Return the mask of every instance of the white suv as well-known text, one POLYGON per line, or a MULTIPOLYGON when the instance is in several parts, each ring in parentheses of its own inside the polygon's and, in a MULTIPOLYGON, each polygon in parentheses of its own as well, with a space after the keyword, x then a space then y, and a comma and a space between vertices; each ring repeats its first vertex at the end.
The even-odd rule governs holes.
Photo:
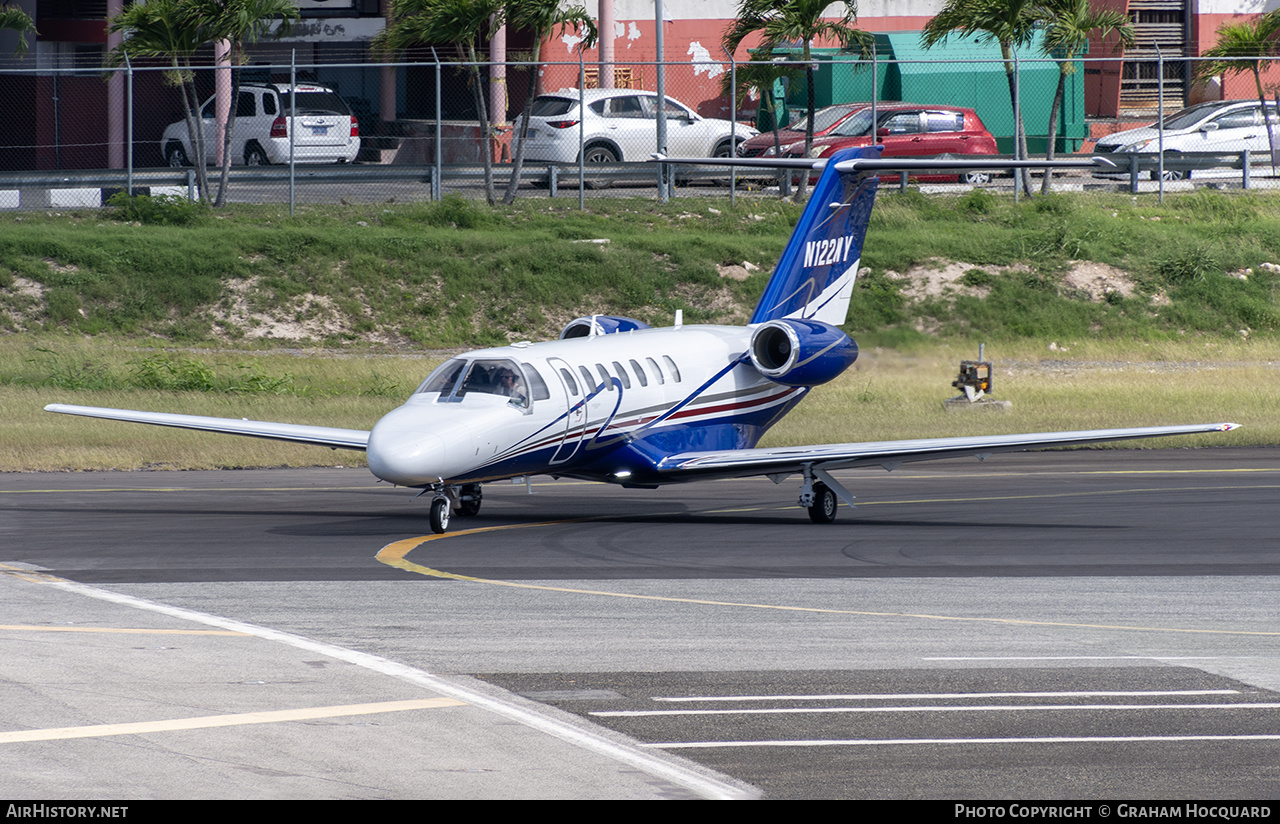
MULTIPOLYGON (((586 113, 580 109, 579 90, 565 89, 559 92, 537 96, 529 113, 529 130, 524 156, 526 160, 565 163, 578 163, 580 122, 585 163, 613 163, 623 161, 643 161, 656 151, 656 131, 658 100, 656 93, 626 89, 592 89, 581 91, 586 113)), ((725 120, 705 118, 673 99, 667 97, 665 108, 668 154, 674 157, 732 157, 737 144, 759 134, 755 129, 725 120)))
MULTIPOLYGON (((296 103, 293 154, 296 163, 342 163, 354 161, 360 149, 359 124, 345 101, 331 89, 317 85, 296 85, 291 99, 289 84, 241 84, 230 146, 232 164, 260 165, 289 163, 290 154, 290 107, 296 103)), ((187 126, 185 120, 167 126, 159 143, 167 165, 173 167, 189 166, 193 155, 187 126)), ((216 126, 214 116, 215 98, 209 98, 201 108, 207 163, 213 165, 216 161, 216 126)))
MULTIPOLYGON (((1166 157, 1186 152, 1219 152, 1237 154, 1246 149, 1252 152, 1268 153, 1270 149, 1266 124, 1262 118, 1262 105, 1256 100, 1230 100, 1203 103, 1186 108, 1166 117, 1163 123, 1163 146, 1166 157)), ((1122 172, 1128 165, 1127 156, 1133 154, 1154 154, 1159 151, 1161 131, 1156 123, 1145 127, 1110 134, 1096 141, 1096 153, 1113 160, 1122 172)), ((1275 103, 1267 102, 1267 116, 1280 142, 1280 132, 1275 103)), ((1175 180, 1191 176, 1191 169, 1165 169, 1165 180, 1175 180)))

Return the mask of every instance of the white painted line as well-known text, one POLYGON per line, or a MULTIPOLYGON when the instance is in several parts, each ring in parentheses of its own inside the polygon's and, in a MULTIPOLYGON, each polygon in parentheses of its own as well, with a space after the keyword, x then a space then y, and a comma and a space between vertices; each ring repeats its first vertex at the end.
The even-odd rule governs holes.
POLYGON ((923 661, 1092 661, 1117 660, 1160 661, 1189 660, 1251 660, 1255 659, 1270 660, 1274 656, 1175 656, 1153 655, 1146 656, 1124 655, 1122 656, 1025 656, 1019 657, 1001 656, 979 657, 930 657, 922 658, 923 661))
POLYGON ((1074 691, 1018 692, 952 693, 943 694, 925 693, 884 694, 821 694, 791 695, 662 697, 655 697, 651 699, 660 702, 702 702, 839 700, 952 700, 1026 697, 1031 698, 1062 697, 1151 697, 1174 696, 1223 695, 1239 694, 1238 690, 1218 689, 1211 690, 1115 691, 1074 691))
POLYGON ((1199 735, 1165 736, 1091 737, 1029 738, 922 739, 874 739, 769 741, 707 742, 673 742, 648 744, 643 746, 658 749, 730 748, 751 747, 799 747, 850 746, 982 744, 1067 743, 1119 743, 1142 742, 1153 743, 1207 741, 1280 741, 1280 734, 1260 735, 1199 735))
POLYGON ((304 637, 234 620, 125 595, 61 579, 50 579, 44 582, 51 586, 80 595, 238 632, 320 654, 409 682, 510 719, 600 755, 631 766, 648 774, 668 780, 707 798, 726 799, 755 798, 740 787, 712 778, 683 765, 652 757, 642 751, 643 747, 626 745, 605 737, 590 729, 576 727, 556 718, 460 686, 421 670, 378 656, 332 645, 304 637))
POLYGON ((735 715, 865 713, 907 713, 1034 711, 1105 710, 1164 710, 1187 709, 1206 710, 1229 709, 1280 709, 1280 703, 1244 703, 1240 704, 1088 704, 1016 705, 938 706, 817 707, 752 709, 701 709, 634 711, 601 711, 588 713, 593 716, 606 717, 687 716, 735 715))
POLYGON ((155 733, 163 732, 295 721, 462 706, 467 704, 452 698, 425 699, 244 713, 142 722, 0 732, 0 744, 155 733))

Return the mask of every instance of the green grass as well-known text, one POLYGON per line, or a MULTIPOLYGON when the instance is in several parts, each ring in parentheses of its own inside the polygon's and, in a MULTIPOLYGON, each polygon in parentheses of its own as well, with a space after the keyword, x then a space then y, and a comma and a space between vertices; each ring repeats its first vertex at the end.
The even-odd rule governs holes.
MULTIPOLYGON (((293 220, 280 207, 236 206, 176 224, 122 210, 6 215, 0 224, 0 331, 147 336, 184 345, 259 339, 270 328, 274 339, 300 337, 272 326, 293 323, 314 343, 334 346, 380 341, 426 348, 470 347, 553 336, 567 319, 592 312, 630 315, 652 323, 667 323, 678 308, 689 322, 740 322, 752 308, 800 210, 798 206, 771 201, 687 199, 664 205, 625 199, 595 202, 585 213, 570 202, 526 200, 514 207, 493 209, 455 198, 436 204, 304 207, 293 220), (716 267, 746 261, 762 268, 744 282, 718 276, 716 267)), ((1202 192, 1169 199, 1164 207, 1118 195, 1038 197, 1018 204, 983 191, 952 198, 882 193, 864 246, 864 272, 851 309, 848 331, 877 343, 910 340, 919 328, 944 339, 980 334, 992 340, 1085 335, 1150 340, 1192 335, 1274 334, 1280 327, 1279 275, 1258 266, 1280 259, 1280 198, 1263 194, 1202 192), (912 302, 903 297, 903 283, 889 276, 937 257, 991 269, 988 298, 912 302), (1127 272, 1138 290, 1133 298, 1093 303, 1063 285, 1064 273, 1079 259, 1106 264, 1127 272), (1253 268, 1247 281, 1230 275, 1253 268)))
MULTIPOLYGON (((1007 413, 946 413, 941 402, 956 393, 950 386, 960 361, 977 353, 953 344, 865 350, 853 368, 831 384, 816 388, 766 439, 765 446, 1228 421, 1246 425, 1228 434, 1143 443, 1130 441, 1121 447, 1202 445, 1233 446, 1280 444, 1280 360, 1274 346, 1248 342, 1117 343, 1088 339, 1063 342, 1055 352, 1031 343, 989 346, 986 354, 995 361, 995 397, 1014 402, 1007 413)), ((176 469, 364 464, 364 454, 45 413, 44 404, 63 403, 174 412, 364 429, 401 402, 440 359, 432 356, 351 355, 327 350, 297 352, 221 351, 169 356, 208 378, 199 388, 148 388, 136 376, 136 362, 155 358, 154 351, 102 346, 86 339, 64 342, 52 353, 30 336, 12 336, 0 339, 0 470, 176 469), (244 362, 253 362, 258 388, 240 386, 244 362), (288 377, 286 389, 266 387, 288 377), (66 380, 69 371, 93 380, 66 380)))

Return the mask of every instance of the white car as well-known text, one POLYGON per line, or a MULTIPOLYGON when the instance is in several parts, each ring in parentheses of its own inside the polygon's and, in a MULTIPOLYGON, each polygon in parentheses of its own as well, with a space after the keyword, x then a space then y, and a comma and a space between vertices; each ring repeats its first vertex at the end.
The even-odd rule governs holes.
MULTIPOLYGON (((1188 152, 1219 152, 1237 154, 1244 151, 1270 153, 1266 122, 1262 118, 1262 107, 1258 100, 1230 100, 1208 102, 1189 107, 1165 118, 1163 122, 1163 143, 1166 160, 1172 155, 1188 152)), ((1119 132, 1098 139, 1096 153, 1113 160, 1122 171, 1127 168, 1128 158, 1113 155, 1156 154, 1159 150, 1161 129, 1153 125, 1119 132)), ((1274 103, 1268 103, 1265 110, 1280 143, 1280 128, 1274 103)), ((1190 177, 1191 169, 1165 169, 1165 180, 1176 180, 1190 177)))
MULTIPOLYGON (((569 164, 578 162, 580 138, 585 164, 610 163, 647 160, 656 150, 658 99, 656 93, 629 89, 591 89, 580 92, 585 111, 580 106, 580 94, 578 89, 564 89, 536 97, 528 115, 529 129, 524 156, 526 160, 569 164)), ((665 106, 667 137, 667 154, 674 157, 729 157, 735 154, 736 145, 759 134, 754 128, 724 120, 704 118, 688 107, 668 97, 665 106)))
MULTIPOLYGON (((317 85, 296 85, 291 99, 289 84, 241 84, 230 146, 231 164, 260 165, 288 163, 290 158, 290 109, 294 104, 293 155, 296 163, 342 163, 354 161, 360 149, 359 124, 345 101, 331 89, 317 85)), ((186 120, 181 120, 166 127, 160 143, 165 162, 172 167, 191 166, 193 155, 186 120)), ((214 116, 215 98, 209 98, 201 108, 202 126, 208 165, 216 164, 216 126, 214 116)))

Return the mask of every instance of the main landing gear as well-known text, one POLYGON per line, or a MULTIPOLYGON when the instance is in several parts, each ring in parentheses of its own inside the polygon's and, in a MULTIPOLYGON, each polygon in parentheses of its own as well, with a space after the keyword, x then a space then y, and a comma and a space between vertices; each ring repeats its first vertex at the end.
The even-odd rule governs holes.
POLYGON ((482 487, 480 483, 457 485, 440 485, 423 490, 423 494, 430 492, 434 493, 429 508, 429 521, 432 531, 437 534, 442 534, 447 531, 450 522, 451 514, 455 513, 460 516, 468 517, 478 515, 482 501, 482 487))
POLYGON ((839 500, 844 500, 852 508, 854 497, 847 490, 826 472, 820 469, 815 469, 810 465, 804 465, 804 477, 798 503, 807 510, 811 521, 816 524, 827 524, 835 521, 839 500))

